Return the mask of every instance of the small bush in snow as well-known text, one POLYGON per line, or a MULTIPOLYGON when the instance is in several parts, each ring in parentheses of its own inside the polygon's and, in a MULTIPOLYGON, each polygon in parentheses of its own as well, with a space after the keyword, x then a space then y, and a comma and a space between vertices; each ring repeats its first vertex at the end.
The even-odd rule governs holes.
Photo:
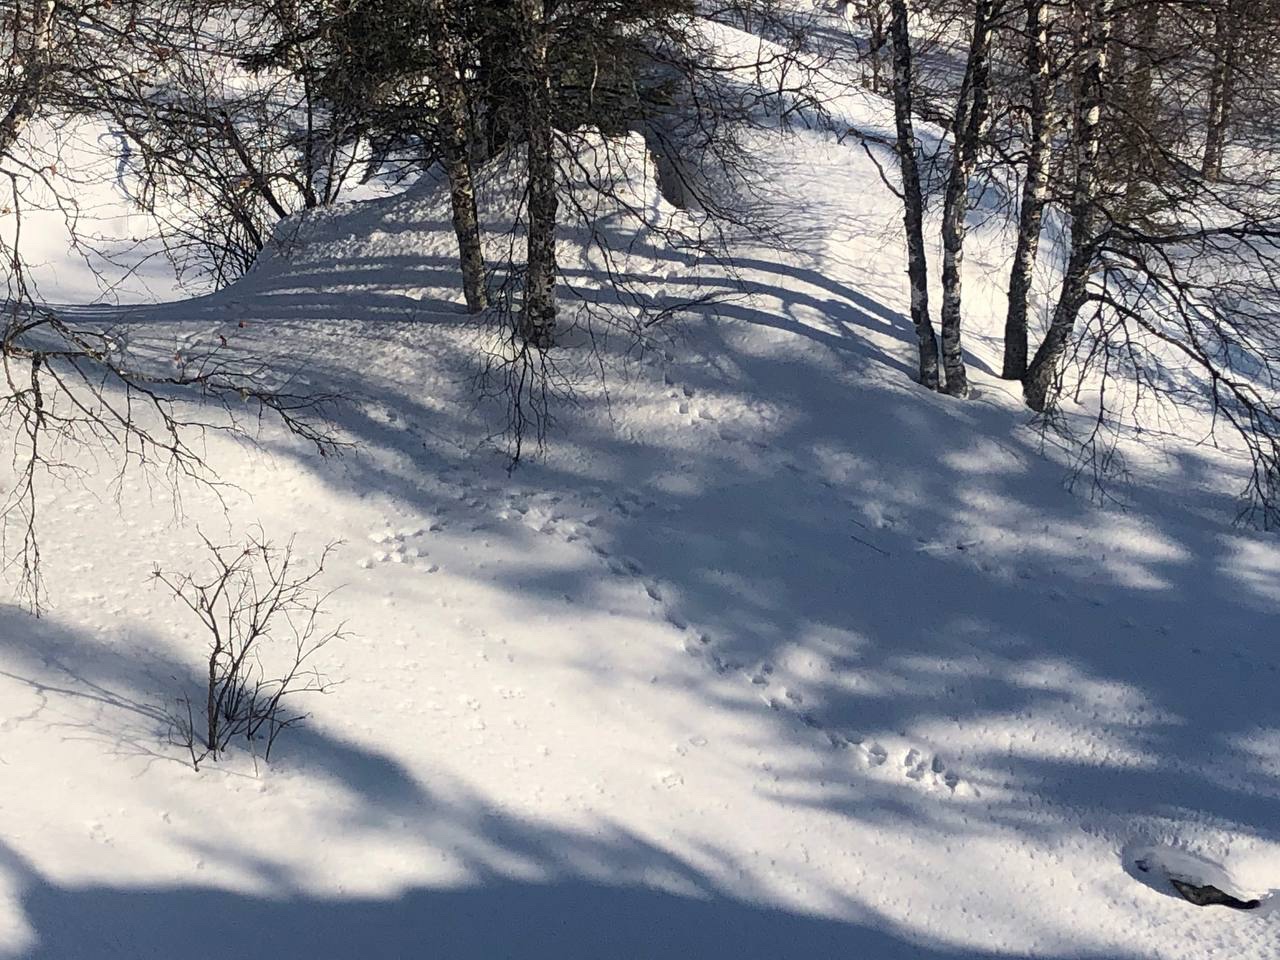
POLYGON ((208 639, 207 682, 201 697, 182 696, 172 717, 174 741, 188 748, 194 768, 207 758, 217 760, 235 740, 243 738, 256 755, 260 747, 266 760, 280 732, 306 718, 293 707, 296 694, 326 691, 332 683, 311 664, 315 654, 329 642, 345 636, 342 623, 328 629, 321 625, 325 595, 313 587, 334 545, 327 546, 318 564, 299 572, 292 540, 281 549, 255 535, 242 545, 218 546, 203 537, 210 556, 204 573, 171 574, 157 568, 154 574, 198 618, 208 639))

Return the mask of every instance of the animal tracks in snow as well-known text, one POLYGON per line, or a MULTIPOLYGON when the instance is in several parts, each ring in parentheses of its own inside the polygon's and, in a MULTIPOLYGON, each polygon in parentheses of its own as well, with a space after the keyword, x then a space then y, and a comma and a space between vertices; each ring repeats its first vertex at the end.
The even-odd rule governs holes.
POLYGON ((356 562, 361 569, 369 569, 382 564, 407 564, 424 573, 436 573, 439 569, 439 565, 429 560, 429 552, 425 545, 425 535, 445 529, 443 521, 435 518, 428 518, 419 523, 395 529, 388 527, 379 528, 369 533, 368 538, 376 549, 356 562))
MULTIPOLYGON (((459 509, 485 512, 484 527, 496 520, 585 549, 589 562, 599 564, 617 579, 636 590, 654 618, 665 622, 679 634, 682 651, 720 677, 738 677, 767 708, 820 735, 832 749, 844 752, 866 774, 956 795, 978 794, 939 755, 918 744, 876 741, 839 728, 821 715, 821 706, 811 706, 801 683, 787 677, 771 662, 743 663, 725 656, 712 635, 696 626, 680 611, 679 593, 660 577, 653 576, 637 560, 617 551, 609 537, 609 521, 644 522, 659 505, 657 501, 631 490, 598 499, 514 488, 486 500, 479 499, 474 484, 460 484, 457 493, 458 504, 402 525, 385 524, 367 534, 371 550, 357 564, 366 570, 384 564, 401 565, 425 574, 441 569, 432 557, 431 536, 453 529, 468 530, 467 518, 455 515, 459 509)), ((686 402, 697 396, 690 387, 677 390, 686 402)))
POLYGON ((687 417, 690 424, 695 424, 699 422, 714 423, 717 419, 717 415, 710 405, 706 403, 694 403, 698 393, 694 388, 688 385, 677 386, 673 383, 668 374, 665 379, 669 386, 668 396, 675 401, 675 412, 682 417, 687 417))
MULTIPOLYGON (((655 613, 682 634, 682 649, 689 655, 698 659, 719 676, 737 674, 755 691, 764 705, 818 733, 836 750, 849 750, 865 770, 881 769, 888 774, 896 769, 888 763, 890 751, 878 742, 865 743, 863 737, 836 729, 807 708, 805 695, 798 685, 777 683, 775 664, 763 661, 750 666, 728 659, 718 652, 711 636, 692 625, 674 606, 675 602, 659 579, 647 576, 642 566, 633 559, 614 555, 601 543, 591 542, 590 548, 594 556, 615 576, 635 581, 655 607, 655 613)), ((896 768, 903 779, 929 789, 941 788, 950 794, 976 796, 977 790, 964 782, 958 773, 948 768, 940 756, 921 747, 907 746, 901 754, 901 762, 896 768)), ((625 517, 631 516, 629 507, 618 512, 625 517)), ((636 498, 625 502, 632 504, 644 502, 636 498)))

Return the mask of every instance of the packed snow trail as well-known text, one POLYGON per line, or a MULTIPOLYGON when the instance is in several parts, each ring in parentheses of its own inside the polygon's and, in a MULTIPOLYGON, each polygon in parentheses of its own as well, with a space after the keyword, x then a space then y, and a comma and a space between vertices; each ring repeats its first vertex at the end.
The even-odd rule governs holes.
MULTIPOLYGON (((275 357, 316 389, 351 398, 340 420, 357 453, 322 461, 269 425, 257 449, 210 437, 210 460, 227 482, 226 507, 190 490, 178 521, 163 493, 131 474, 113 503, 106 472, 52 494, 44 549, 55 609, 38 622, 11 606, 0 615, 0 956, 58 960, 153 957, 746 958, 1275 958, 1280 942, 1273 912, 1196 908, 1134 866, 1157 849, 1166 863, 1195 862, 1248 898, 1280 885, 1279 549, 1274 539, 1228 526, 1240 462, 1191 445, 1164 456, 1133 448, 1127 510, 1101 509, 1063 488, 1064 466, 1043 455, 1012 387, 992 378, 999 313, 998 231, 975 230, 969 291, 975 401, 959 404, 910 383, 910 335, 894 203, 862 149, 812 133, 761 139, 779 204, 808 257, 742 245, 735 265, 748 293, 686 320, 669 350, 649 352, 610 391, 562 411, 546 459, 507 474, 501 455, 474 445, 495 412, 472 402, 468 378, 477 343, 463 323, 444 193, 427 183, 401 196, 318 214, 236 286, 199 300, 111 312, 139 342, 188 351, 226 337, 235 350, 275 357), (197 689, 203 638, 174 602, 147 581, 154 564, 181 571, 202 563, 197 530, 230 543, 256 523, 309 556, 340 538, 331 609, 355 637, 326 649, 321 667, 342 682, 257 770, 243 753, 194 773, 166 739, 169 704, 197 689)), ((656 245, 633 254, 656 299, 704 282, 656 245)), ((565 269, 592 271, 580 245, 565 243, 565 269)), ((663 208, 646 171, 635 169, 651 209, 663 208)))

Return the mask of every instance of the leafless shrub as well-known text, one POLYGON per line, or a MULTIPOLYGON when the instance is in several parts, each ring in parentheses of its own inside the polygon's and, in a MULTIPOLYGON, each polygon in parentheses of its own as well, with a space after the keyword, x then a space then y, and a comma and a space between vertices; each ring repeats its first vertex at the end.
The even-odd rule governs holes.
POLYGON ((298 694, 326 692, 333 683, 313 665, 314 656, 331 641, 346 638, 345 626, 323 627, 323 607, 328 596, 314 587, 335 544, 328 545, 315 567, 300 572, 292 539, 282 549, 265 540, 258 532, 241 545, 219 546, 202 537, 210 555, 204 573, 171 574, 157 568, 153 576, 194 614, 208 635, 207 681, 202 701, 187 694, 177 699, 177 708, 171 715, 174 742, 186 747, 196 770, 205 759, 216 761, 240 738, 267 760, 279 734, 307 717, 293 706, 298 694))

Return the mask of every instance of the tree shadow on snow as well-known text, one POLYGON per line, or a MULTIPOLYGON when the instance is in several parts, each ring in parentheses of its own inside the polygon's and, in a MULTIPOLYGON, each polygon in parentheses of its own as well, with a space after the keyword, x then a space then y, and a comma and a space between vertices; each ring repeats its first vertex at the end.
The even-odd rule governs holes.
MULTIPOLYGON (((372 369, 361 351, 315 350, 306 368, 313 383, 343 397, 376 397, 380 410, 351 404, 341 424, 363 448, 337 465, 315 462, 289 441, 269 442, 341 491, 394 498, 413 514, 450 516, 440 539, 484 537, 494 543, 488 576, 513 608, 570 597, 585 608, 601 604, 602 583, 649 593, 653 617, 698 667, 668 681, 704 704, 772 729, 777 803, 818 808, 873 831, 900 827, 975 835, 1005 828, 1048 839, 1084 826, 1120 847, 1149 821, 1202 823, 1280 843, 1280 781, 1259 758, 1257 738, 1280 725, 1274 623, 1280 605, 1264 539, 1229 529, 1230 497, 1204 489, 1213 461, 1179 453, 1130 490, 1128 511, 1103 511, 1062 489, 1063 464, 1043 458, 1035 435, 998 403, 959 403, 921 391, 908 381, 912 337, 904 317, 814 270, 743 261, 760 296, 772 271, 796 287, 783 305, 736 301, 689 320, 688 350, 638 367, 647 391, 669 405, 649 421, 613 422, 595 406, 562 410, 556 434, 593 453, 589 461, 557 453, 508 477, 498 456, 473 456, 463 438, 478 421, 462 399, 472 370, 461 353, 434 358, 442 372, 427 389, 398 351, 458 318, 454 307, 378 294, 379 285, 401 282, 406 264, 359 264, 373 288, 359 301, 286 290, 245 307, 267 338, 317 320, 345 321, 405 369, 372 369), (558 498, 557 514, 536 531, 500 506, 542 494, 558 498), (543 536, 579 544, 576 565, 547 568, 527 562, 543 536), (760 350, 752 337, 790 335, 782 350, 760 350), (425 395, 440 383, 460 385, 454 398, 425 395)), ((724 891, 669 844, 657 846, 609 824, 596 836, 572 835, 490 812, 482 799, 419 781, 398 759, 310 726, 295 732, 285 764, 342 786, 358 803, 334 818, 333 830, 409 815, 420 839, 463 835, 468 882, 452 890, 410 889, 392 898, 315 898, 269 867, 271 898, 210 888, 64 887, 22 867, 22 906, 38 938, 33 957, 101 956, 106 943, 133 955, 544 957, 995 957, 914 940, 846 897, 843 923, 747 902, 724 891), (542 881, 514 880, 493 864, 503 850, 536 867, 542 881), (565 869, 567 849, 603 865, 598 876, 565 869), (633 881, 649 870, 674 878, 678 894, 633 881)), ((123 665, 76 635, 62 637, 58 660, 11 676, 136 718, 129 740, 142 742, 159 721, 139 706, 137 665, 123 665)), ((598 687, 638 679, 626 650, 599 643, 576 666, 598 687)), ((231 323, 242 306, 227 298, 206 318, 231 323)), ((316 288, 326 277, 312 271, 289 282, 316 288)))
POLYGON ((24 918, 33 934, 20 955, 28 960, 69 960, 153 956, 200 960, 230 957, 315 958, 375 958, 436 957, 454 960, 666 960, 671 957, 798 958, 866 958, 872 960, 992 960, 1005 954, 924 942, 884 927, 838 921, 737 900, 709 890, 687 894, 573 878, 533 882, 496 878, 454 888, 412 888, 384 897, 321 897, 277 889, 270 895, 199 886, 128 887, 59 885, 39 877, 13 853, 0 847, 0 866, 16 877, 24 918))
MULTIPOLYGON (((33 960, 156 957, 397 958, 413 956, 484 960, 631 960, 683 957, 993 960, 1002 954, 949 945, 905 931, 849 901, 837 919, 746 899, 723 888, 706 864, 721 876, 734 871, 731 856, 703 848, 680 853, 681 841, 653 842, 605 819, 588 828, 564 829, 502 813, 442 772, 425 785, 395 757, 336 736, 316 723, 291 730, 281 766, 294 775, 334 783, 348 799, 329 808, 313 800, 311 844, 350 830, 400 831, 400 842, 445 852, 464 878, 439 887, 409 886, 378 895, 308 893, 313 881, 229 834, 206 830, 164 836, 206 863, 229 868, 247 878, 242 889, 195 881, 158 885, 79 883, 50 878, 0 836, 0 878, 14 896, 26 934, 0 947, 0 954, 33 960)), ((54 725, 72 739, 91 729, 120 746, 162 735, 164 716, 140 686, 183 667, 163 657, 153 671, 116 656, 97 639, 47 620, 34 622, 8 607, 0 619, 7 678, 31 689, 41 708, 13 718, 17 725, 46 723, 43 708, 56 699, 54 725), (89 709, 85 724, 67 721, 73 705, 89 709)), ((195 687, 196 670, 166 680, 171 685, 195 687)), ((329 875, 323 882, 341 888, 342 877, 329 875)), ((135 642, 148 645, 160 639, 137 636, 135 642)))

